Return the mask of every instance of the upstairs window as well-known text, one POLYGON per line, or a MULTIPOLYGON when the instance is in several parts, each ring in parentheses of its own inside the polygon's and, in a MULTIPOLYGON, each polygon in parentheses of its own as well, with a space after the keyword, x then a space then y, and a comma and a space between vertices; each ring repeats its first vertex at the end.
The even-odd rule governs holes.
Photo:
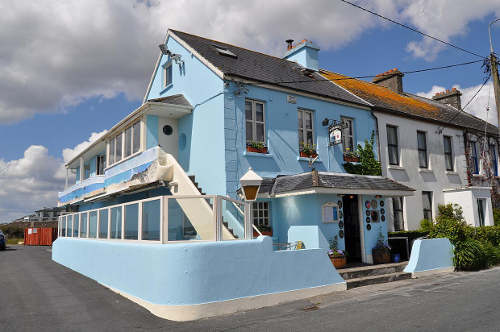
POLYGON ((346 127, 343 129, 342 136, 343 153, 350 152, 354 152, 354 136, 353 119, 344 117, 341 117, 342 124, 343 123, 346 127))
POLYGON ((140 151, 141 123, 138 121, 118 134, 109 142, 109 153, 108 158, 109 162, 109 166, 140 151))
POLYGON ((449 136, 443 136, 444 152, 446 170, 449 171, 453 171, 454 169, 453 162, 452 143, 452 138, 449 136))
POLYGON ((245 102, 246 133, 246 140, 247 144, 253 142, 257 142, 266 145, 265 138, 265 112, 264 103, 254 100, 246 99, 245 102))
POLYGON ((397 131, 397 127, 389 125, 386 126, 387 136, 388 153, 389 163, 391 165, 399 165, 399 151, 398 142, 397 131))
POLYGON ((163 87, 166 87, 172 84, 172 63, 173 62, 169 61, 163 66, 163 87))
POLYGON ((422 191, 423 214, 425 220, 432 221, 432 192, 428 191, 422 191))
POLYGON ((314 142, 314 134, 313 115, 313 111, 300 109, 298 111, 298 128, 299 148, 301 149, 306 145, 311 148, 313 148, 314 142))
POLYGON ((254 202, 252 205, 253 219, 253 223, 259 230, 263 230, 270 229, 271 227, 270 219, 269 202, 254 202))
POLYGON ((472 174, 479 174, 479 166, 477 150, 477 143, 475 142, 471 142, 471 162, 472 174))
POLYGON ((490 145, 489 146, 489 150, 490 154, 492 171, 494 175, 494 176, 498 176, 498 163, 497 158, 496 145, 492 144, 490 145))
POLYGON ((99 175, 104 175, 105 163, 105 156, 103 155, 98 155, 96 159, 96 174, 99 175))
POLYGON ((428 168, 428 157, 427 150, 426 137, 426 133, 422 131, 417 131, 417 141, 418 147, 419 167, 422 168, 428 168))

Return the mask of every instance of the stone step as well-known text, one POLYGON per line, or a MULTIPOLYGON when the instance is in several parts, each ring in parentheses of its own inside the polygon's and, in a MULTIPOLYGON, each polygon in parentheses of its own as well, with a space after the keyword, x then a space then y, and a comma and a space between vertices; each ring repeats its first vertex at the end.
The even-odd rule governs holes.
POLYGON ((337 270, 338 272, 344 280, 347 280, 359 278, 372 276, 383 275, 394 273, 402 272, 407 264, 409 262, 403 262, 399 263, 393 263, 367 266, 350 268, 340 269, 337 270))
POLYGON ((347 284, 347 289, 351 289, 353 288, 360 287, 368 285, 384 283, 401 280, 411 279, 411 273, 400 272, 396 273, 392 273, 380 275, 370 276, 357 278, 346 280, 347 284))

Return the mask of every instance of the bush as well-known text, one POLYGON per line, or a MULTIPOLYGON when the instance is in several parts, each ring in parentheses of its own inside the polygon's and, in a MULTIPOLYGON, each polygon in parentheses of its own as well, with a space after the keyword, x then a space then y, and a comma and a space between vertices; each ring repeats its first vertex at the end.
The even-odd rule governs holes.
POLYGON ((494 210, 493 208, 494 224, 496 226, 500 226, 500 209, 496 208, 494 210))
POLYGON ((422 219, 420 223, 420 231, 429 233, 432 230, 433 224, 432 220, 422 219))
POLYGON ((488 255, 486 254, 485 247, 480 241, 472 239, 468 239, 464 241, 461 241, 455 245, 454 260, 455 269, 459 270, 470 271, 482 269, 488 267, 488 255))

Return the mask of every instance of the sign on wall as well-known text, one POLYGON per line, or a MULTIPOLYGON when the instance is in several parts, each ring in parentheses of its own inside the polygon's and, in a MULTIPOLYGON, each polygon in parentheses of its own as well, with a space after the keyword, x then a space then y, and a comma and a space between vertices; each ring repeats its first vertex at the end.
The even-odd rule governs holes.
POLYGON ((339 220, 339 212, 337 203, 327 203, 322 206, 322 215, 323 223, 331 223, 338 222, 339 220))

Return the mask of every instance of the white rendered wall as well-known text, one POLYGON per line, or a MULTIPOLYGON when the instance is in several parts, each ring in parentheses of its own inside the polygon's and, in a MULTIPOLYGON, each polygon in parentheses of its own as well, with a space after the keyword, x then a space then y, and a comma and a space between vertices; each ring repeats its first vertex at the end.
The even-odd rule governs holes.
POLYGON ((445 203, 459 204, 463 209, 463 215, 468 225, 475 226, 480 226, 478 211, 477 199, 485 199, 485 226, 490 226, 494 225, 494 221, 489 187, 471 187, 463 190, 454 190, 445 192, 444 195, 445 203))
MULTIPOLYGON (((423 218, 422 191, 433 191, 432 207, 434 218, 437 214, 438 204, 445 204, 443 190, 463 187, 467 185, 466 172, 466 161, 464 151, 463 131, 449 127, 442 127, 433 123, 414 120, 379 112, 375 112, 378 122, 380 150, 380 157, 383 175, 408 186, 416 190, 415 195, 404 198, 403 214, 404 218, 404 229, 413 230, 420 228, 420 222, 423 218), (386 124, 398 127, 399 166, 389 165, 387 142, 386 124), (428 169, 419 169, 419 164, 417 142, 417 130, 426 132, 428 161, 428 169), (454 172, 446 171, 444 154, 443 139, 444 135, 452 137, 452 145, 454 164, 454 172), (440 134, 438 129, 443 130, 440 134)), ((392 200, 388 200, 388 227, 390 232, 394 227, 392 205, 392 200)))

